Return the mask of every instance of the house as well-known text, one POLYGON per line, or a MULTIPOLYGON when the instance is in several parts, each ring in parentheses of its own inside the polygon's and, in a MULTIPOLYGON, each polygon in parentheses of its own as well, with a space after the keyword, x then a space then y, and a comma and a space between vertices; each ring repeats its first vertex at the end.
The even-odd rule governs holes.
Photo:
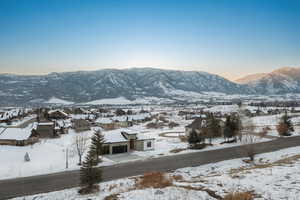
POLYGON ((89 111, 88 111, 82 108, 78 107, 74 109, 73 112, 75 114, 89 114, 89 111))
POLYGON ((188 137, 192 131, 196 131, 199 135, 201 131, 201 129, 204 125, 205 127, 206 121, 199 117, 200 118, 197 118, 190 124, 185 127, 185 135, 188 137))
POLYGON ((95 124, 106 130, 111 130, 119 128, 126 128, 132 126, 137 123, 145 122, 149 120, 151 120, 151 115, 148 113, 143 113, 141 114, 131 115, 117 116, 109 118, 98 118, 95 122, 95 124))
POLYGON ((51 121, 46 121, 48 122, 39 122, 34 130, 35 133, 41 138, 51 138, 58 137, 59 135, 55 130, 55 123, 51 121))
POLYGON ((69 117, 68 114, 62 111, 58 110, 51 110, 49 111, 48 112, 48 118, 53 119, 67 119, 69 117))
POLYGON ((112 130, 116 128, 115 124, 112 119, 108 118, 98 118, 95 122, 96 125, 99 126, 105 130, 112 130))
POLYGON ((87 120, 83 119, 73 119, 72 122, 72 126, 75 130, 76 131, 78 132, 90 130, 91 129, 90 126, 91 126, 89 122, 87 120))
POLYGON ((69 132, 69 128, 71 128, 71 124, 70 121, 64 120, 58 120, 56 121, 55 122, 55 130, 56 134, 68 134, 69 132))
POLYGON ((64 113, 71 114, 73 113, 72 109, 68 107, 65 107, 63 110, 64 113))
POLYGON ((148 138, 143 136, 143 135, 136 133, 125 132, 121 132, 121 133, 129 142, 129 149, 132 150, 142 151, 149 150, 153 150, 154 148, 154 138, 148 138))
POLYGON ((144 137, 144 136, 137 133, 123 132, 112 132, 108 134, 104 134, 105 142, 103 146, 103 153, 106 154, 113 154, 124 153, 129 152, 135 150, 140 151, 153 150, 154 148, 154 143, 155 139, 154 138, 150 138, 144 137))
POLYGON ((23 146, 33 144, 37 142, 39 138, 35 136, 34 135, 30 129, 12 128, 0 128, 0 145, 4 145, 23 146))

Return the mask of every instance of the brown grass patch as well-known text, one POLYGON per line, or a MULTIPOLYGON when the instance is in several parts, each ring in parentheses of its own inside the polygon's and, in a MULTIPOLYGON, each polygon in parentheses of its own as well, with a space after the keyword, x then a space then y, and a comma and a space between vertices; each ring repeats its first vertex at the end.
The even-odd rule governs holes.
POLYGON ((254 199, 253 195, 249 192, 232 192, 228 194, 224 197, 224 200, 252 200, 254 199))
POLYGON ((178 181, 183 181, 183 176, 178 174, 179 175, 173 175, 172 177, 175 181, 180 182, 178 181))
POLYGON ((178 153, 182 151, 186 150, 186 148, 178 148, 170 150, 170 153, 178 153))
POLYGON ((187 142, 188 141, 188 137, 184 136, 179 136, 180 141, 183 142, 187 142))
POLYGON ((164 188, 172 185, 172 181, 165 173, 159 172, 148 172, 150 173, 146 173, 141 177, 139 183, 138 181, 138 186, 140 189, 149 188, 164 188))
POLYGON ((104 200, 118 200, 118 194, 112 194, 104 198, 104 200))
POLYGON ((117 187, 117 185, 115 184, 113 184, 109 186, 108 191, 111 191, 117 187))

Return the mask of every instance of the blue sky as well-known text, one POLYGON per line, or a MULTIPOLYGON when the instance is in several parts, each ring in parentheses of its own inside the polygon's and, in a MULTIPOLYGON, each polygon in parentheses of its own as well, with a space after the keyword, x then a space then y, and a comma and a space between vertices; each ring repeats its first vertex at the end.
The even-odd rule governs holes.
POLYGON ((0 0, 0 73, 38 74, 57 71, 92 70, 107 68, 152 67, 175 69, 205 71, 221 75, 233 79, 250 73, 267 72, 283 66, 300 66, 300 1, 294 0, 184 0, 180 1, 158 0, 147 1, 139 0, 104 0, 0 0))

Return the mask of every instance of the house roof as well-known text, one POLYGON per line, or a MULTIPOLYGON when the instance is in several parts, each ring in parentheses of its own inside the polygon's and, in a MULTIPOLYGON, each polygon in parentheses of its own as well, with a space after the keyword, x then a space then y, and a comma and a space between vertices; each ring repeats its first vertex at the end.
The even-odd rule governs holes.
POLYGON ((114 143, 123 142, 127 142, 129 141, 125 138, 123 136, 119 131, 110 131, 112 132, 108 132, 104 133, 105 143, 114 143))
POLYGON ((4 130, 0 131, 0 141, 1 139, 12 140, 25 140, 29 138, 31 134, 31 130, 27 128, 23 129, 17 128, 7 128, 3 131, 4 130))
POLYGON ((49 114, 56 113, 57 112, 62 114, 63 115, 67 117, 69 115, 63 111, 59 110, 51 110, 48 112, 49 114))
POLYGON ((94 122, 98 123, 103 124, 109 124, 113 122, 110 118, 99 118, 94 122))
POLYGON ((54 122, 39 122, 38 125, 43 126, 55 125, 54 124, 54 122))

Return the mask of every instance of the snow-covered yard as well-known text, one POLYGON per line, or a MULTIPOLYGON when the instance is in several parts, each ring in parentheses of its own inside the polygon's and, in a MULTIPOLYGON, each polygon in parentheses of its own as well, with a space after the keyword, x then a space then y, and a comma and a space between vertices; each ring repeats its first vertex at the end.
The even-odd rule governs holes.
POLYGON ((254 199, 276 200, 281 199, 286 199, 297 200, 300 195, 299 183, 300 175, 299 169, 300 165, 300 147, 295 147, 274 152, 257 155, 254 163, 246 163, 241 159, 237 159, 199 166, 200 167, 191 167, 179 169, 171 173, 164 175, 171 180, 171 185, 160 188, 141 188, 139 184, 139 177, 135 177, 106 182, 100 184, 100 192, 95 194, 81 196, 77 194, 78 188, 69 189, 60 191, 19 198, 14 200, 30 200, 75 199, 79 200, 83 199, 100 200, 110 197, 117 197, 117 199, 130 200, 135 200, 146 199, 144 200, 162 199, 171 200, 180 199, 193 200, 191 199, 208 200, 213 200, 217 197, 222 197, 231 192, 248 192, 254 195, 254 199))
MULTIPOLYGON (((62 135, 61 138, 49 139, 42 139, 37 143, 33 145, 20 147, 21 146, 10 146, 0 145, 0 179, 5 179, 10 178, 27 176, 57 172, 66 170, 77 169, 79 168, 78 164, 78 159, 77 155, 75 151, 74 142, 76 133, 72 130, 70 130, 70 133, 66 135, 62 135), (30 162, 24 162, 24 157, 26 152, 28 152, 30 158, 30 162), (66 151, 68 148, 68 157, 69 167, 70 168, 66 169, 66 151)), ((86 134, 89 138, 93 133, 89 131, 81 134, 86 134)), ((104 164, 110 163, 106 160, 105 160, 104 164)))

